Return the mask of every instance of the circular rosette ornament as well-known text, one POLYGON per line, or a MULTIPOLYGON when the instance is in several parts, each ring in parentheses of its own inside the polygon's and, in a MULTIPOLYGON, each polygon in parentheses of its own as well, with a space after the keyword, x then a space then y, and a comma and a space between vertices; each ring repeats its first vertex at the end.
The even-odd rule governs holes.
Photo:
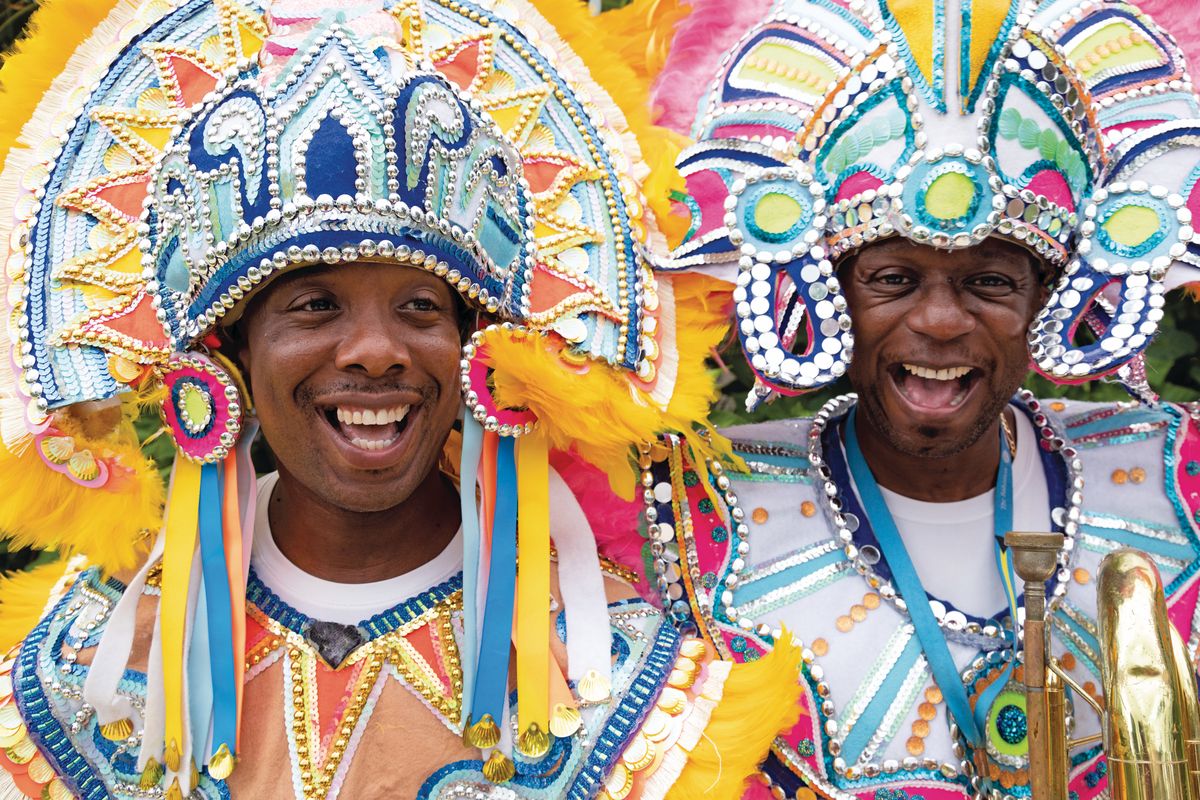
POLYGON ((1038 371, 1061 382, 1081 382, 1116 371, 1147 348, 1164 315, 1166 274, 1173 261, 1183 255, 1194 234, 1190 212, 1183 198, 1139 182, 1118 183, 1097 191, 1085 209, 1077 257, 1069 265, 1031 330, 1031 353, 1038 371), (1075 334, 1084 319, 1091 321, 1095 340, 1085 344, 1076 343, 1075 334), (1102 292, 1109 302, 1100 302, 1102 292))
MULTIPOLYGON (((989 658, 988 663, 976 673, 974 680, 968 685, 968 695, 972 710, 983 694, 994 694, 986 719, 984 731, 986 758, 981 758, 976 754, 975 767, 985 771, 988 781, 1017 797, 1028 797, 1028 761, 1029 749, 1028 732, 1029 724, 1023 677, 1023 665, 1019 665, 1007 675, 1008 659, 1004 658, 993 660, 989 658), (1004 681, 1001 687, 994 686, 996 681, 1004 681)), ((1071 714, 1070 700, 1066 711, 1071 714)))
POLYGON ((461 363, 461 387, 467 407, 475 420, 487 430, 506 436, 519 436, 532 432, 537 426, 537 416, 526 407, 513 408, 501 406, 494 396, 493 369, 491 365, 489 342, 493 343, 502 338, 508 341, 518 341, 526 338, 530 333, 523 327, 506 323, 498 325, 493 325, 472 334, 470 341, 463 347, 463 357, 461 363))
POLYGON ((993 232, 1001 216, 993 188, 998 180, 989 170, 982 154, 977 151, 950 150, 917 155, 918 161, 914 166, 901 169, 898 176, 903 179, 900 222, 914 241, 929 243, 938 247, 966 247, 979 243, 993 232))
POLYGON ((162 419, 171 431, 178 449, 185 457, 195 462, 212 463, 224 459, 236 443, 242 429, 243 405, 239 390, 228 373, 209 357, 196 353, 176 353, 171 356, 162 377, 167 393, 162 406, 162 419))
POLYGON ((845 373, 853 345, 846 302, 830 261, 819 244, 827 221, 823 187, 798 163, 790 166, 753 171, 732 186, 724 221, 732 243, 740 247, 740 269, 733 295, 741 344, 761 384, 788 395, 816 389, 845 373))

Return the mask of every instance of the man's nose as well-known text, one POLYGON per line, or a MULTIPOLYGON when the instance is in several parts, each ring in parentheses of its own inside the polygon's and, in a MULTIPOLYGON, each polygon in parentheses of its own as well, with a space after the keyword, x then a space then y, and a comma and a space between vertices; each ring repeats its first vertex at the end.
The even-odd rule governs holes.
POLYGON ((906 324, 913 331, 934 339, 949 341, 972 332, 976 326, 976 318, 968 307, 962 291, 949 280, 926 283, 914 307, 906 318, 906 324))
POLYGON ((411 353, 409 344, 402 325, 385 313, 359 312, 349 317, 335 356, 335 365, 338 369, 359 372, 372 377, 381 377, 391 372, 404 369, 411 365, 411 353))

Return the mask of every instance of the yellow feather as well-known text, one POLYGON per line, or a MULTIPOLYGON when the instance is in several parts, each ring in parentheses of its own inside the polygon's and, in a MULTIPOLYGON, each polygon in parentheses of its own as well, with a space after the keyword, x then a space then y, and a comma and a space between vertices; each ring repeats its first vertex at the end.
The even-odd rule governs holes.
POLYGON ((765 758, 774 739, 794 726, 801 713, 799 676, 801 651, 786 629, 770 653, 757 661, 735 665, 725 683, 722 698, 714 710, 699 742, 691 753, 681 774, 667 795, 667 800, 691 800, 698 797, 735 800, 743 795, 746 777, 756 773, 758 764, 765 758))
POLYGON ((0 656, 9 652, 11 648, 24 639, 40 620, 55 586, 64 573, 64 563, 59 559, 25 572, 16 573, 0 579, 0 656))
POLYGON ((0 71, 0 91, 4 99, 5 112, 0 117, 0 164, 4 160, 20 133, 56 77, 63 71, 78 45, 91 37, 97 25, 106 18, 119 0, 43 0, 30 22, 24 37, 7 56, 0 71))
POLYGON ((672 248, 680 242, 689 225, 687 219, 671 213, 670 192, 684 190, 684 183, 674 166, 678 153, 689 143, 686 137, 653 123, 654 110, 649 107, 654 79, 666 59, 675 25, 690 13, 690 8, 678 0, 637 0, 621 8, 593 16, 585 3, 560 0, 530 0, 532 4, 586 66, 591 77, 608 95, 624 116, 628 129, 637 139, 648 174, 637 176, 658 228, 672 248))
POLYGON ((76 450, 89 450, 98 457, 115 456, 123 467, 115 471, 104 488, 85 488, 43 464, 36 445, 17 455, 0 446, 0 484, 5 488, 0 500, 0 528, 15 545, 57 550, 64 555, 86 554, 90 562, 114 573, 136 566, 142 553, 143 531, 157 531, 161 524, 163 485, 155 465, 142 454, 132 426, 123 421, 115 434, 90 442, 78 422, 66 415, 57 415, 55 425, 74 439, 76 450))
POLYGON ((669 400, 664 404, 656 403, 647 393, 631 384, 627 373, 592 360, 577 368, 561 359, 556 340, 536 333, 520 340, 496 335, 487 339, 488 362, 494 369, 495 398, 502 407, 528 407, 538 418, 554 449, 575 451, 588 462, 607 472, 612 490, 623 498, 631 499, 637 476, 632 447, 669 431, 686 435, 695 454, 733 459, 731 448, 706 422, 709 408, 718 392, 706 360, 713 347, 725 336, 729 319, 724 301, 730 296, 714 280, 698 274, 672 276, 676 302, 674 310, 679 371, 669 400), (709 431, 707 440, 696 432, 698 427, 709 431))

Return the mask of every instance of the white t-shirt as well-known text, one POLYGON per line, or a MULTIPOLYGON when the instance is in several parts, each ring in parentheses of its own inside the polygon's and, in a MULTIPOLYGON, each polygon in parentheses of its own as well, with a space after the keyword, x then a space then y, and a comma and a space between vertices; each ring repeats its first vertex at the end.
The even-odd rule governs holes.
POLYGON ((289 561, 276 545, 270 528, 269 509, 271 495, 278 479, 278 473, 270 473, 258 479, 257 502, 251 563, 262 582, 287 604, 312 619, 354 625, 451 578, 463 569, 462 528, 438 556, 413 570, 386 580, 368 583, 347 584, 328 581, 312 576, 289 561))
MULTIPOLYGON (((967 614, 989 618, 1008 607, 994 554, 993 508, 994 490, 962 501, 942 503, 918 501, 879 487, 924 587, 929 594, 947 601, 967 614)), ((1017 452, 1013 462, 1014 530, 1050 530, 1049 496, 1034 429, 1023 413, 1016 413, 1017 452)))

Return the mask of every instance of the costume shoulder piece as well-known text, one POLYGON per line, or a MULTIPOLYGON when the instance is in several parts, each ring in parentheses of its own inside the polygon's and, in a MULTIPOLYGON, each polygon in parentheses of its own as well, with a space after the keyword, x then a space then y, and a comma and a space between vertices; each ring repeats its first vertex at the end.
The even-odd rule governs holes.
MULTIPOLYGON (((447 749, 446 765, 412 783, 418 798, 493 796, 486 763, 461 745, 460 703, 452 688, 464 680, 460 663, 461 579, 456 578, 356 626, 363 643, 329 662, 331 649, 317 646, 311 623, 252 576, 248 591, 247 690, 260 692, 247 736, 260 745, 284 746, 298 798, 322 798, 388 786, 389 777, 366 754, 403 747, 420 750, 414 739, 425 735, 447 749), (414 698, 432 712, 400 731, 383 717, 406 698, 414 698), (311 752, 323 778, 305 778, 304 752, 311 752), (284 734, 275 721, 295 712, 304 720, 284 734), (349 744, 339 749, 324 733, 338 727, 349 744), (333 717, 307 719, 313 703, 333 717)), ((683 636, 642 599, 630 598, 610 603, 613 690, 610 702, 582 706, 581 715, 559 715, 550 723, 553 731, 577 730, 537 757, 517 752, 506 790, 529 798, 643 798, 686 797, 697 786, 732 797, 777 730, 789 721, 794 692, 778 678, 794 671, 796 654, 787 651, 746 669, 718 659, 704 641, 683 636), (755 708, 745 701, 780 682, 782 706, 755 708)), ((0 789, 19 792, 15 797, 139 798, 146 794, 160 768, 138 768, 138 730, 102 724, 82 696, 98 646, 126 587, 92 569, 64 576, 58 598, 24 644, 0 665, 0 721, 6 749, 0 753, 0 789)), ((289 771, 283 764, 277 769, 254 768, 219 780, 210 769, 198 771, 190 797, 215 798, 272 793, 289 771)), ((116 693, 136 709, 145 706, 148 678, 140 666, 126 671, 116 693)), ((563 613, 556 611, 558 640, 569 639, 563 613)), ((144 589, 143 607, 154 606, 159 588, 144 589)))
MULTIPOLYGON (((837 797, 876 798, 879 792, 900 791, 936 798, 969 798, 973 766, 963 760, 944 705, 895 590, 890 570, 850 487, 834 431, 849 403, 843 400, 813 419, 764 422, 725 430, 747 469, 731 470, 692 457, 684 446, 669 439, 650 452, 642 482, 652 486, 645 509, 650 537, 657 542, 656 583, 677 620, 693 623, 724 658, 753 663, 778 646, 782 621, 789 621, 803 646, 801 715, 795 727, 778 741, 763 769, 765 780, 790 795, 805 787, 837 797)), ((1095 585, 1102 557, 1121 547, 1134 547, 1153 556, 1166 586, 1168 614, 1194 656, 1200 643, 1197 598, 1200 592, 1200 410, 1193 405, 1088 404, 1064 400, 1040 401, 1023 394, 1019 407, 1028 419, 1040 454, 1038 477, 1044 475, 1050 493, 1045 520, 1068 536, 1050 589, 1052 648, 1078 684, 1100 697, 1101 676, 1095 585)), ((930 601, 965 668, 968 694, 974 700, 1001 674, 1005 618, 976 618, 935 598, 930 601)), ((1018 682, 1003 690, 989 723, 986 768, 990 781, 1015 797, 1026 796, 1024 696, 1018 682)), ((1082 799, 1105 796, 1107 765, 1100 748, 1073 752, 1070 790, 1082 799)), ((1099 731, 1099 720, 1078 698, 1075 703, 1077 734, 1099 731)))

